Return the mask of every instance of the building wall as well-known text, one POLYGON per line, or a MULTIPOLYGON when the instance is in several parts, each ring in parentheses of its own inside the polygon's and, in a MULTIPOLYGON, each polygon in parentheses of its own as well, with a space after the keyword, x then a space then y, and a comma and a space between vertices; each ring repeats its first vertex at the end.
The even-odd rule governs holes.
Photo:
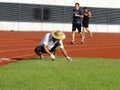
MULTIPOLYGON (((74 3, 79 2, 82 7, 87 6, 87 7, 102 8, 109 8, 118 9, 119 11, 120 7, 120 4, 119 6, 120 1, 118 0, 90 0, 92 1, 88 0, 5 0, 7 1, 3 0, 0 0, 1 4, 3 2, 15 3, 32 4, 49 5, 54 5, 58 6, 56 5, 63 6, 74 6, 74 3)), ((29 21, 25 22, 21 21, 7 21, 1 20, 0 23, 0 29, 3 30, 8 30, 25 31, 49 31, 54 29, 58 29, 66 31, 71 31, 72 26, 71 23, 63 23, 47 22, 33 22, 29 21)), ((120 34, 120 23, 116 24, 112 23, 114 24, 101 24, 91 23, 90 26, 91 31, 96 32, 113 32, 117 33, 119 32, 120 34)), ((119 17, 118 19, 120 19, 119 17)))
POLYGON ((113 8, 120 8, 120 3, 119 5, 120 1, 120 0, 90 0, 92 1, 88 0, 0 0, 0 2, 9 2, 14 3, 12 2, 17 3, 23 3, 34 4, 38 4, 53 5, 61 5, 70 6, 74 6, 74 3, 78 2, 82 5, 81 6, 96 7, 100 7, 113 8))

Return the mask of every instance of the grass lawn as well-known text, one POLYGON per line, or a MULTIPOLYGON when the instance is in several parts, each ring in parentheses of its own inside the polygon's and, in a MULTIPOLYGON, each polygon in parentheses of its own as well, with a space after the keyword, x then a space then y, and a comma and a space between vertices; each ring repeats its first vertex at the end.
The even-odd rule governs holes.
POLYGON ((120 60, 108 59, 102 59, 82 58, 73 58, 73 61, 71 62, 66 61, 65 58, 60 57, 59 60, 55 61, 51 61, 48 57, 47 60, 43 61, 37 60, 26 60, 20 61, 16 63, 8 64, 10 65, 0 67, 0 90, 120 90, 120 60))

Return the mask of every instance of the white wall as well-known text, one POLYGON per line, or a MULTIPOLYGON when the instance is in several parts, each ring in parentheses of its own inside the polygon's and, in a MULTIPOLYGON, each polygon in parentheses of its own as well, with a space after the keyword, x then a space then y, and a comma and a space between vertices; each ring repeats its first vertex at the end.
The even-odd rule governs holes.
POLYGON ((61 5, 70 6, 74 6, 74 3, 78 2, 82 5, 81 6, 96 7, 100 7, 115 8, 120 8, 120 0, 0 0, 0 2, 10 2, 14 3, 12 2, 18 3, 22 3, 37 4, 41 4, 56 5, 61 5))
MULTIPOLYGON (((56 29, 66 31, 68 32, 71 32, 72 26, 72 24, 68 24, 54 23, 34 23, 20 22, 21 23, 15 22, 0 22, 0 30, 4 30, 11 31, 9 30, 22 31, 45 31, 58 30, 56 29)), ((120 33, 120 25, 100 25, 90 24, 90 30, 93 32, 101 32, 116 33, 120 33)))
MULTIPOLYGON (((0 0, 0 2, 4 2, 19 3, 37 4, 41 4, 56 5, 60 5, 64 6, 62 5, 69 6, 75 6, 73 5, 77 2, 79 2, 81 6, 95 7, 99 7, 114 8, 120 8, 120 0, 0 0)), ((72 26, 71 24, 55 23, 39 23, 23 22, 2 22, 4 21, 0 22, 0 30, 9 30, 24 31, 47 31, 55 29, 58 29, 66 31, 71 31, 72 26)), ((95 25, 90 25, 90 27, 91 31, 96 32, 113 32, 117 33, 118 31, 120 34, 120 25, 97 25, 93 24, 95 25)))

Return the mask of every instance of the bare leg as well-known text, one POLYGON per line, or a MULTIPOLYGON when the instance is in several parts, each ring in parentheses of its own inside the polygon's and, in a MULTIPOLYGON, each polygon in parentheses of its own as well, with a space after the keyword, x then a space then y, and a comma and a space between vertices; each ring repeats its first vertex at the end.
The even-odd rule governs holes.
POLYGON ((82 31, 83 36, 85 39, 85 28, 83 26, 82 31))
POLYGON ((75 39, 75 31, 73 31, 72 34, 72 39, 71 44, 76 44, 74 43, 75 39))
POLYGON ((44 58, 42 54, 42 52, 38 52, 40 53, 36 53, 40 58, 42 61, 44 58))
POLYGON ((90 37, 91 39, 92 37, 92 32, 90 32, 89 28, 86 28, 86 31, 89 33, 90 37))
POLYGON ((82 32, 78 33, 80 34, 81 40, 81 44, 85 43, 84 42, 84 36, 82 32))
POLYGON ((59 45, 58 48, 57 46, 54 52, 55 57, 60 49, 59 45))

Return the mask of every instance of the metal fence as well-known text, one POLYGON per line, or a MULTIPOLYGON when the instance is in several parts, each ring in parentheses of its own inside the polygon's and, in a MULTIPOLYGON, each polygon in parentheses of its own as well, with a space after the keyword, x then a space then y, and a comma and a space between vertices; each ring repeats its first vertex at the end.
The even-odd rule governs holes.
MULTIPOLYGON (((47 5, 43 5, 29 4, 13 3, 4 3, 0 2, 0 21, 10 21, 27 22, 44 22, 61 23, 71 23, 72 21, 72 13, 73 7, 69 6, 63 6, 47 5)), ((92 16, 93 16, 90 21, 91 24, 120 24, 120 9, 106 8, 88 7, 91 11, 92 12, 92 16)), ((82 10, 82 7, 81 8, 82 10)))

